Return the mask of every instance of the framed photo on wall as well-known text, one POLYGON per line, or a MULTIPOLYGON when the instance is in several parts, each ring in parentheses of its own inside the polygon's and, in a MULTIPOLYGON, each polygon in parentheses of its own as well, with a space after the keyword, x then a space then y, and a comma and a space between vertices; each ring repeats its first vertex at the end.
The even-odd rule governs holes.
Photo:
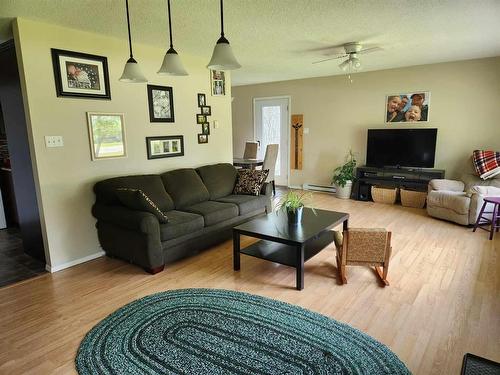
POLYGON ((385 123, 404 123, 427 122, 429 121, 430 102, 430 91, 415 91, 410 93, 387 95, 386 98, 386 112, 385 123))
POLYGON ((201 93, 199 93, 197 94, 198 100, 198 107, 201 107, 206 106, 206 98, 205 94, 201 93))
POLYGON ((147 154, 147 159, 154 159, 171 157, 182 156, 184 155, 184 141, 182 135, 178 135, 174 136, 164 136, 148 137, 146 138, 147 154))
POLYGON ((99 160, 126 157, 126 144, 124 124, 124 115, 121 113, 111 113, 87 112, 87 118, 92 161, 99 160))
POLYGON ((73 97, 99 99, 111 99, 107 59, 106 57, 71 51, 56 49, 51 49, 53 67, 57 97, 73 97))
POLYGON ((207 119, 205 115, 201 114, 197 114, 196 116, 196 120, 197 124, 202 124, 207 122, 207 119))
POLYGON ((147 85, 147 90, 149 106, 150 122, 174 122, 174 116, 173 93, 172 87, 151 85, 147 85))
POLYGON ((210 125, 209 123, 205 123, 203 124, 202 125, 202 134, 206 135, 210 135, 210 125))
POLYGON ((201 108, 200 106, 201 112, 203 115, 210 116, 211 114, 211 106, 202 106, 201 108))
POLYGON ((223 71, 210 70, 211 84, 211 90, 212 96, 225 96, 225 72, 223 71))
POLYGON ((198 134, 198 143, 201 144, 208 143, 208 135, 204 134, 198 134))

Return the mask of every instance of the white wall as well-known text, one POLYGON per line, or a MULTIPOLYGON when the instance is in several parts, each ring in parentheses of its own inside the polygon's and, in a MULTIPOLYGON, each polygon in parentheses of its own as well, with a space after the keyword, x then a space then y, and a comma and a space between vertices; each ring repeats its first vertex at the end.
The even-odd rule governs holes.
POLYGON ((134 44, 134 54, 151 84, 173 86, 175 123, 149 123, 146 84, 131 84, 118 81, 128 56, 128 46, 126 41, 67 28, 21 19, 14 21, 14 32, 26 107, 32 145, 31 149, 39 191, 39 202, 48 264, 55 269, 93 255, 101 251, 96 235, 95 220, 91 214, 91 207, 94 201, 92 186, 96 181, 119 175, 160 172, 181 167, 193 167, 216 162, 228 162, 232 161, 231 94, 229 89, 225 97, 211 97, 209 72, 205 67, 210 56, 201 59, 180 54, 190 75, 186 77, 161 77, 156 74, 166 51, 148 46, 134 44), (55 48, 106 56, 108 60, 112 100, 61 98, 56 96, 50 48, 55 48), (86 119, 86 111, 117 112, 124 113, 127 142, 127 158, 91 162, 86 119), (145 137, 150 136, 184 134, 185 157, 147 160, 145 137), (212 106, 211 121, 218 120, 218 129, 211 128, 209 143, 198 145, 197 134, 201 132, 201 126, 196 124, 197 100, 198 91, 207 94, 207 104, 212 106), (64 137, 64 148, 46 148, 43 140, 45 135, 60 135, 64 137))
POLYGON ((290 185, 299 185, 307 182, 329 184, 334 167, 342 163, 350 147, 357 153, 359 164, 365 163, 367 128, 409 127, 405 123, 384 125, 385 95, 423 90, 431 91, 430 122, 416 124, 411 127, 438 127, 438 136, 435 167, 445 169, 447 177, 458 178, 463 171, 470 169, 468 160, 474 149, 489 149, 500 150, 500 124, 498 114, 498 104, 500 100, 500 57, 486 59, 418 66, 357 74, 353 75, 354 82, 350 84, 345 76, 335 76, 233 87, 233 145, 235 155, 242 155, 245 141, 253 139, 253 121, 252 98, 291 95, 291 114, 304 114, 304 126, 310 129, 309 135, 304 135, 303 170, 291 172, 290 185))

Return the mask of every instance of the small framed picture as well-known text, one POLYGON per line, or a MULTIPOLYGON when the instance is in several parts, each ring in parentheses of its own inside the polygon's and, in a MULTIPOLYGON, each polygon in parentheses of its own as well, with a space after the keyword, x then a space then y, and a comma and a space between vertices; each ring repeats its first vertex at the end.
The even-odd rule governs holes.
POLYGON ((121 113, 109 113, 87 112, 87 118, 92 161, 93 160, 98 160, 125 157, 126 155, 126 145, 124 125, 124 115, 121 113))
POLYGON ((202 125, 202 134, 206 135, 210 135, 210 125, 209 123, 205 123, 203 124, 202 125))
POLYGON ((205 106, 206 104, 206 98, 205 94, 201 93, 199 93, 197 94, 198 98, 198 106, 201 107, 205 106))
POLYGON ((182 135, 178 135, 176 136, 166 136, 146 137, 147 155, 148 160, 153 159, 182 156, 184 155, 184 141, 182 135))
POLYGON ((197 114, 196 116, 196 120, 197 124, 202 124, 207 122, 207 119, 205 115, 203 114, 197 114))
POLYGON ((173 93, 172 87, 151 85, 147 85, 147 90, 149 106, 150 122, 174 122, 174 116, 173 93))
POLYGON ((211 90, 212 96, 225 96, 225 75, 224 71, 210 70, 211 82, 211 90))
POLYGON ((56 49, 51 49, 56 91, 57 97, 72 97, 102 99, 111 99, 107 59, 106 57, 71 51, 56 49))
POLYGON ((201 112, 203 115, 210 116, 211 114, 211 106, 202 106, 201 108, 201 112))
POLYGON ((208 143, 208 135, 204 134, 198 134, 198 143, 201 144, 208 143))

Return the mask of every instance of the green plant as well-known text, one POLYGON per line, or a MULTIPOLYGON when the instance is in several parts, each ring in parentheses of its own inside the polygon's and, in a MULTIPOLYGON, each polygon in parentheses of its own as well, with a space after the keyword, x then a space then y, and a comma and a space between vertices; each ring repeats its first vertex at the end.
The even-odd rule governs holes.
POLYGON ((345 187, 348 181, 354 181, 355 177, 354 170, 356 166, 356 160, 351 149, 346 158, 346 163, 336 168, 333 173, 332 182, 334 184, 341 187, 345 187))
MULTIPOLYGON (((299 208, 304 206, 306 202, 308 202, 312 197, 312 193, 308 192, 304 192, 300 193, 292 190, 289 190, 286 195, 283 196, 279 201, 276 206, 276 212, 279 212, 281 210, 295 213, 299 208)), ((315 209, 311 207, 314 213, 315 213, 315 209)))

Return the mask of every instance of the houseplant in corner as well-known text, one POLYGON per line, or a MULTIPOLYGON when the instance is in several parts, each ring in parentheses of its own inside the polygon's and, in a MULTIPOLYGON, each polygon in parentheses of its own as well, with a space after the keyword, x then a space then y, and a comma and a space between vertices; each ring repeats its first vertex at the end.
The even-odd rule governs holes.
POLYGON ((356 161, 352 152, 352 149, 347 156, 347 160, 343 165, 336 168, 333 173, 332 182, 335 186, 336 190, 336 197, 342 199, 349 199, 351 195, 352 185, 355 178, 354 170, 356 166, 356 161))
MULTIPOLYGON (((276 207, 276 213, 283 211, 287 213, 288 219, 288 223, 291 225, 297 225, 301 223, 303 210, 306 202, 312 197, 312 193, 301 193, 291 190, 280 199, 276 207)), ((314 208, 312 208, 313 212, 316 214, 314 208)))

